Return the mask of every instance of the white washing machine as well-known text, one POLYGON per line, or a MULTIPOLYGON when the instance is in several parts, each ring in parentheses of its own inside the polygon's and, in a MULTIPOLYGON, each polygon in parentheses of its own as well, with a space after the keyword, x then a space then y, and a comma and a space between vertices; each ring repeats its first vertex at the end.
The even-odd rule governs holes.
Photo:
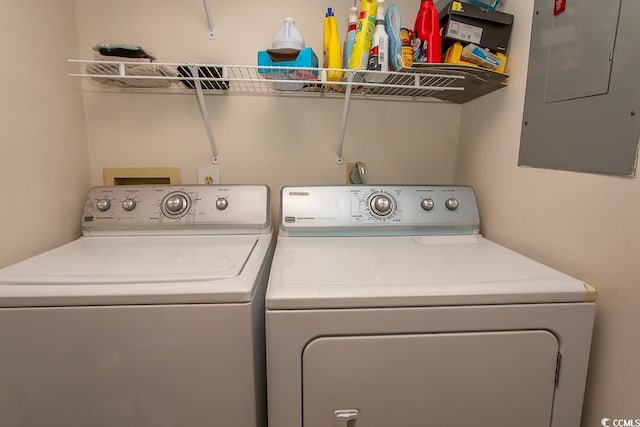
POLYGON ((0 425, 16 427, 57 426, 150 426, 214 426, 253 427, 266 425, 266 397, 264 341, 264 296, 273 247, 270 218, 269 188, 262 186, 115 186, 90 189, 82 219, 83 238, 0 270, 0 425))
POLYGON ((367 186, 285 187, 282 191, 280 233, 276 247, 266 297, 267 364, 269 425, 277 427, 385 427, 394 426, 579 427, 595 311, 595 290, 584 283, 483 238, 479 233, 479 216, 473 189, 461 186, 367 186))

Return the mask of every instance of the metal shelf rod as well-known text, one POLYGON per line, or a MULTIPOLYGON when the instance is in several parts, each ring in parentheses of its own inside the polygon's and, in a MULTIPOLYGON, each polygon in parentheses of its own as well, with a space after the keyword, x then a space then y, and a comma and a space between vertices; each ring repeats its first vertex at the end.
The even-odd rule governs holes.
POLYGON ((352 84, 355 73, 353 72, 347 72, 347 78, 348 84, 346 90, 343 106, 342 119, 341 128, 337 153, 337 164, 343 164, 343 148, 346 129, 351 96, 352 88, 352 84))
POLYGON ((204 7, 207 20, 208 28, 209 31, 208 34, 209 39, 215 39, 216 34, 215 33, 215 26, 213 21, 212 16, 209 0, 203 0, 204 7))
MULTIPOLYGON (((211 121, 204 96, 201 81, 196 79, 195 86, 197 98, 201 113, 202 117, 204 123, 206 128, 209 141, 211 146, 212 152, 212 158, 211 162, 214 164, 219 164, 219 155, 213 132, 211 121)), ((194 66, 190 68, 193 76, 198 75, 198 68, 194 66)))

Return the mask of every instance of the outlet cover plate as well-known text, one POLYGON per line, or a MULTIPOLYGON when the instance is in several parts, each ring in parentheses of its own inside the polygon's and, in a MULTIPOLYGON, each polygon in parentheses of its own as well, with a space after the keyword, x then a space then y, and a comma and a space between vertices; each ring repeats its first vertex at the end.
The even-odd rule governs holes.
POLYGON ((198 168, 197 173, 197 184, 221 184, 220 169, 206 168, 198 168))

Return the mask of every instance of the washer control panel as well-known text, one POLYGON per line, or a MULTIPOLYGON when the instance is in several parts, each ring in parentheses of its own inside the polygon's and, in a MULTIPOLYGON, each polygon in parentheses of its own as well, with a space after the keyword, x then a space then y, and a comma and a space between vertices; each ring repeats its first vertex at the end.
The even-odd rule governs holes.
POLYGON ((216 234, 231 231, 235 233, 242 232, 266 232, 271 229, 270 218, 270 192, 267 186, 234 185, 230 186, 216 185, 134 185, 132 186, 116 186, 94 187, 89 190, 82 219, 82 227, 84 235, 107 234, 216 234))
POLYGON ((476 199, 472 188, 467 186, 387 186, 356 185, 352 186, 330 186, 284 187, 281 196, 281 228, 285 233, 314 235, 355 234, 408 234, 412 233, 425 234, 474 234, 479 232, 479 217, 476 199))

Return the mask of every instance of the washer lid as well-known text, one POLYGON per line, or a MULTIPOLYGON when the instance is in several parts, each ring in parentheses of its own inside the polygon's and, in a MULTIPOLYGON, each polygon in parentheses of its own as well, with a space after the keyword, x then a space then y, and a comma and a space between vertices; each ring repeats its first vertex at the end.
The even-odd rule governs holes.
POLYGON ((585 301, 586 291, 583 282, 476 235, 460 236, 372 237, 279 237, 266 298, 267 309, 281 309, 431 306, 574 302, 585 301))
POLYGON ((256 274, 268 253, 270 236, 241 235, 199 236, 145 236, 85 237, 14 265, 0 270, 0 306, 14 306, 19 299, 23 304, 58 305, 57 300, 64 300, 70 303, 80 300, 84 304, 138 303, 165 302, 169 303, 192 302, 237 302, 250 300, 255 286, 256 274))

